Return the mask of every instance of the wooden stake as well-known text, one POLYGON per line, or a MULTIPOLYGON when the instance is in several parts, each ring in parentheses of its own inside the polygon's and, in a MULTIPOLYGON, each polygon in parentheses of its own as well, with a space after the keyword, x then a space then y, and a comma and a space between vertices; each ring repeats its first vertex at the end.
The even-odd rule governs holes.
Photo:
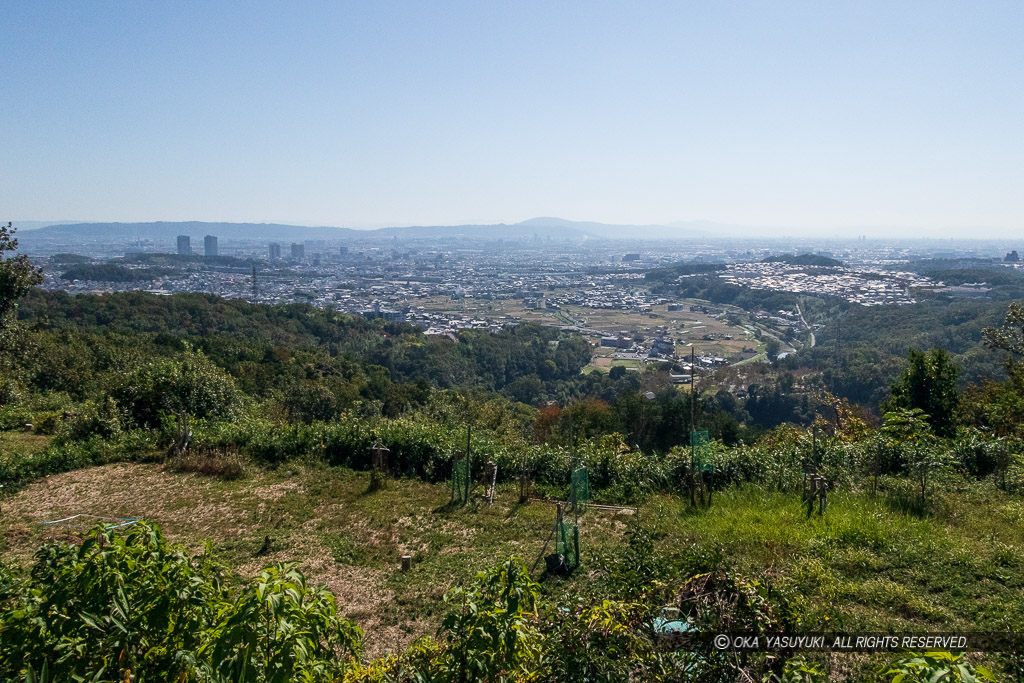
POLYGON ((488 461, 488 465, 491 469, 491 482, 488 495, 488 504, 492 506, 496 485, 497 467, 496 463, 488 461))

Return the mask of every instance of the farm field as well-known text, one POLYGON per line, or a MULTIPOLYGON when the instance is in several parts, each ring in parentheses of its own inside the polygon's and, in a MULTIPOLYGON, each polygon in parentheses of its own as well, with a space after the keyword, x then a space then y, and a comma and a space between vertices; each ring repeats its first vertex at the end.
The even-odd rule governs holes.
MULTIPOLYGON (((685 301, 685 310, 668 311, 668 304, 655 305, 649 313, 569 306, 558 309, 536 309, 524 307, 521 300, 452 299, 446 296, 408 301, 411 306, 421 306, 430 311, 468 315, 493 319, 505 316, 525 321, 561 327, 572 325, 614 336, 621 332, 631 336, 638 333, 648 340, 656 336, 658 326, 665 326, 666 335, 676 343, 676 354, 687 355, 692 345, 696 354, 726 357, 739 363, 763 356, 763 343, 754 338, 754 325, 748 322, 738 325, 732 325, 716 316, 688 310, 690 304, 706 305, 706 302, 685 301)), ((593 361, 584 372, 605 371, 616 365, 639 369, 643 364, 634 360, 609 359, 612 349, 595 348, 593 361)), ((596 342, 598 334, 590 333, 590 339, 596 342)))
POLYGON ((749 335, 742 326, 734 326, 714 316, 688 310, 690 303, 706 305, 706 302, 684 301, 687 310, 668 311, 668 304, 655 305, 649 313, 575 306, 566 306, 560 309, 536 309, 523 306, 522 301, 515 299, 453 299, 447 295, 428 298, 408 300, 407 305, 420 306, 429 311, 464 314, 492 318, 508 316, 531 322, 560 326, 575 324, 609 334, 625 331, 638 332, 648 337, 653 336, 658 325, 665 325, 673 340, 681 337, 698 344, 698 350, 703 353, 719 352, 736 353, 742 350, 749 335), (733 336, 732 340, 725 340, 726 335, 733 336), (714 339, 704 340, 705 335, 714 339))
MULTIPOLYGON (((553 521, 553 505, 538 502, 519 506, 514 488, 500 488, 493 507, 477 502, 460 509, 449 509, 447 485, 394 479, 385 490, 367 494, 368 474, 314 465, 284 465, 271 470, 247 466, 244 476, 230 480, 148 464, 116 464, 51 476, 5 499, 0 524, 3 558, 25 565, 44 540, 74 541, 85 532, 65 526, 45 526, 41 522, 79 514, 139 518, 159 523, 170 539, 200 551, 204 541, 211 542, 214 554, 244 578, 277 561, 297 560, 313 582, 324 584, 336 594, 341 612, 364 628, 367 659, 402 650, 419 636, 434 633, 446 608, 441 598, 448 589, 465 584, 477 572, 513 554, 525 558, 529 567, 540 551, 553 521), (412 570, 404 574, 398 566, 402 553, 414 556, 412 570)), ((938 491, 927 516, 902 509, 898 494, 837 491, 823 517, 805 515, 798 495, 742 486, 717 493, 710 510, 693 509, 674 495, 653 496, 632 515, 591 509, 581 521, 582 568, 569 579, 542 578, 546 592, 574 591, 584 596, 623 560, 630 529, 645 528, 658 554, 770 580, 787 596, 807 630, 904 631, 1006 630, 1024 618, 1024 504, 984 484, 938 491)), ((877 670, 878 657, 863 655, 819 655, 822 665, 845 678, 877 670)))

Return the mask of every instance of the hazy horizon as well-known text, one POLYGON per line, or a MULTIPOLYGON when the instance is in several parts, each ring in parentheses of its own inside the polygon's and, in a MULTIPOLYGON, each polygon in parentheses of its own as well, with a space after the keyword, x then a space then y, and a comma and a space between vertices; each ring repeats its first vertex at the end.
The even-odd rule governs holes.
POLYGON ((968 5, 952 2, 769 3, 518 3, 508 6, 455 1, 441 7, 387 2, 367 4, 328 3, 178 6, 167 3, 65 5, 15 1, 0 6, 8 37, 0 46, 2 80, 0 202, 10 216, 83 216, 118 222, 191 220, 288 223, 356 228, 511 223, 542 215, 613 224, 663 225, 698 220, 799 235, 1014 238, 1024 225, 1024 43, 1016 35, 1024 20, 1024 3, 1007 1, 968 5))
POLYGON ((118 223, 122 224, 171 223, 197 222, 202 223, 259 224, 275 224, 298 227, 319 227, 371 231, 389 228, 442 227, 466 225, 495 226, 506 225, 511 226, 542 218, 549 218, 577 223, 672 228, 684 231, 689 227, 700 225, 709 230, 718 225, 722 230, 721 237, 751 238, 761 236, 768 238, 788 238, 853 239, 863 236, 869 239, 928 240, 961 240, 1024 241, 1024 234, 1019 231, 1010 231, 1005 234, 991 234, 977 228, 952 227, 946 230, 917 228, 905 226, 854 226, 800 229, 783 226, 738 225, 700 219, 689 221, 675 221, 663 224, 611 223, 604 221, 577 221, 553 216, 494 222, 480 221, 429 224, 424 222, 406 224, 386 223, 375 225, 343 225, 287 220, 219 220, 187 219, 175 221, 161 220, 37 220, 13 221, 14 227, 28 232, 52 225, 99 224, 118 223))

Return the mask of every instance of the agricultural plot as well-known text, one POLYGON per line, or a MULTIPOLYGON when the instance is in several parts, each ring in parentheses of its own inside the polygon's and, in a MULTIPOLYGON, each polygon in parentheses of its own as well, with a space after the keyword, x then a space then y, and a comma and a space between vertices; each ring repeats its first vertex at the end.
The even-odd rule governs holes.
MULTIPOLYGON (((656 305, 646 312, 567 305, 558 309, 527 307, 521 299, 481 299, 438 296, 407 301, 410 306, 419 306, 430 312, 460 315, 492 320, 505 318, 560 327, 569 326, 578 327, 595 342, 602 335, 616 336, 621 333, 630 338, 639 335, 649 342, 662 332, 676 344, 677 355, 687 355, 692 346, 697 355, 724 357, 735 363, 763 357, 763 344, 755 338, 756 325, 748 321, 745 313, 730 307, 730 312, 743 318, 740 324, 730 324, 723 313, 689 311, 690 305, 706 306, 708 302, 692 301, 682 302, 683 310, 668 311, 668 304, 656 305)), ((633 369, 642 369, 644 362, 633 359, 610 359, 611 352, 595 346, 593 361, 583 372, 607 371, 618 364, 633 369)), ((552 297, 566 293, 564 289, 547 293, 552 297)))
MULTIPOLYGON (((596 309, 572 309, 571 314, 578 317, 578 322, 587 324, 588 329, 600 329, 609 333, 628 332, 627 336, 638 333, 647 341, 655 338, 658 326, 664 326, 666 335, 675 342, 677 356, 688 356, 692 347, 696 355, 707 355, 727 358, 734 362, 748 362, 762 351, 763 344, 754 337, 754 332, 742 325, 731 325, 713 315, 687 311, 667 311, 667 305, 652 307, 652 312, 644 314, 596 309)), ((589 371, 607 371, 618 365, 641 370, 646 361, 613 357, 617 350, 605 347, 595 347, 589 371)))
POLYGON ((748 335, 742 326, 733 326, 715 316, 687 310, 689 304, 698 302, 685 302, 686 310, 668 311, 668 304, 653 306, 649 312, 569 306, 558 309, 527 307, 518 299, 494 299, 452 298, 447 295, 407 300, 408 305, 439 313, 453 313, 492 318, 507 316, 522 320, 557 326, 577 325, 609 334, 625 331, 637 332, 652 338, 658 326, 664 324, 673 340, 682 335, 689 341, 699 342, 703 351, 704 342, 716 342, 707 346, 707 352, 718 349, 731 353, 741 351, 748 335), (705 341, 705 335, 713 338, 705 341))

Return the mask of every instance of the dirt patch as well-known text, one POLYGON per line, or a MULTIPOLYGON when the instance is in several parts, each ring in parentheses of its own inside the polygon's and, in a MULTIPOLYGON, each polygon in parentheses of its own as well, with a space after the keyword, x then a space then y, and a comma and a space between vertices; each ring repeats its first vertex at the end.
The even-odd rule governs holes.
POLYGON ((350 566, 337 562, 328 548, 313 537, 303 537, 286 550, 277 551, 241 564, 238 568, 240 574, 247 577, 254 576, 267 566, 300 558, 300 567, 311 585, 324 585, 334 594, 340 614, 354 621, 363 629, 365 656, 375 659, 390 652, 399 652, 428 629, 428 625, 421 622, 418 629, 413 623, 402 627, 386 622, 384 614, 388 605, 394 601, 394 592, 384 586, 389 572, 375 568, 350 566))
POLYGON ((216 553, 226 553, 233 570, 248 579, 277 562, 298 561, 311 585, 325 585, 335 596, 341 614, 357 623, 364 630, 364 648, 369 658, 400 651, 419 636, 437 627, 424 620, 397 620, 394 613, 395 593, 385 585, 389 576, 399 568, 395 531, 414 528, 420 516, 411 514, 394 526, 375 524, 344 502, 323 503, 309 496, 309 512, 297 511, 302 520, 296 520, 292 507, 305 492, 301 474, 282 482, 264 472, 254 472, 244 480, 228 482, 199 474, 175 472, 153 464, 117 464, 54 475, 33 484, 4 501, 0 529, 5 556, 26 566, 41 544, 50 540, 79 543, 87 530, 76 525, 97 521, 86 517, 64 525, 47 526, 41 523, 80 514, 104 517, 129 517, 159 522, 168 539, 201 551, 202 541, 212 541, 216 553), (336 560, 322 537, 322 529, 341 526, 355 532, 360 544, 396 546, 394 567, 350 566, 336 560), (273 536, 270 553, 255 556, 266 534, 273 536))
POLYGON ((52 520, 76 514, 90 514, 113 516, 124 507, 153 507, 155 503, 167 498, 170 491, 185 487, 190 477, 174 476, 163 473, 156 465, 117 464, 74 471, 48 477, 30 486, 11 497, 6 506, 9 515, 33 521, 52 520))
MULTIPOLYGON (((448 487, 411 480, 392 480, 385 491, 367 494, 367 475, 344 470, 299 466, 266 470, 249 466, 240 480, 170 470, 155 464, 116 464, 50 476, 5 499, 0 534, 5 557, 27 565, 43 541, 53 538, 75 543, 82 530, 44 526, 41 522, 79 514, 139 518, 159 523, 168 539, 200 553, 207 540, 216 556, 246 580, 278 562, 297 561, 311 585, 326 585, 335 595, 340 613, 362 627, 367 658, 400 652, 419 636, 435 632, 446 608, 441 599, 449 587, 466 584, 479 570, 511 555, 534 558, 549 534, 555 510, 547 506, 517 506, 512 488, 502 489, 493 507, 476 507, 442 512, 448 499, 448 487), (406 553, 414 557, 412 571, 401 573, 399 556, 406 553)), ((603 543, 621 534, 622 524, 594 511, 585 520, 586 541, 603 543)))

